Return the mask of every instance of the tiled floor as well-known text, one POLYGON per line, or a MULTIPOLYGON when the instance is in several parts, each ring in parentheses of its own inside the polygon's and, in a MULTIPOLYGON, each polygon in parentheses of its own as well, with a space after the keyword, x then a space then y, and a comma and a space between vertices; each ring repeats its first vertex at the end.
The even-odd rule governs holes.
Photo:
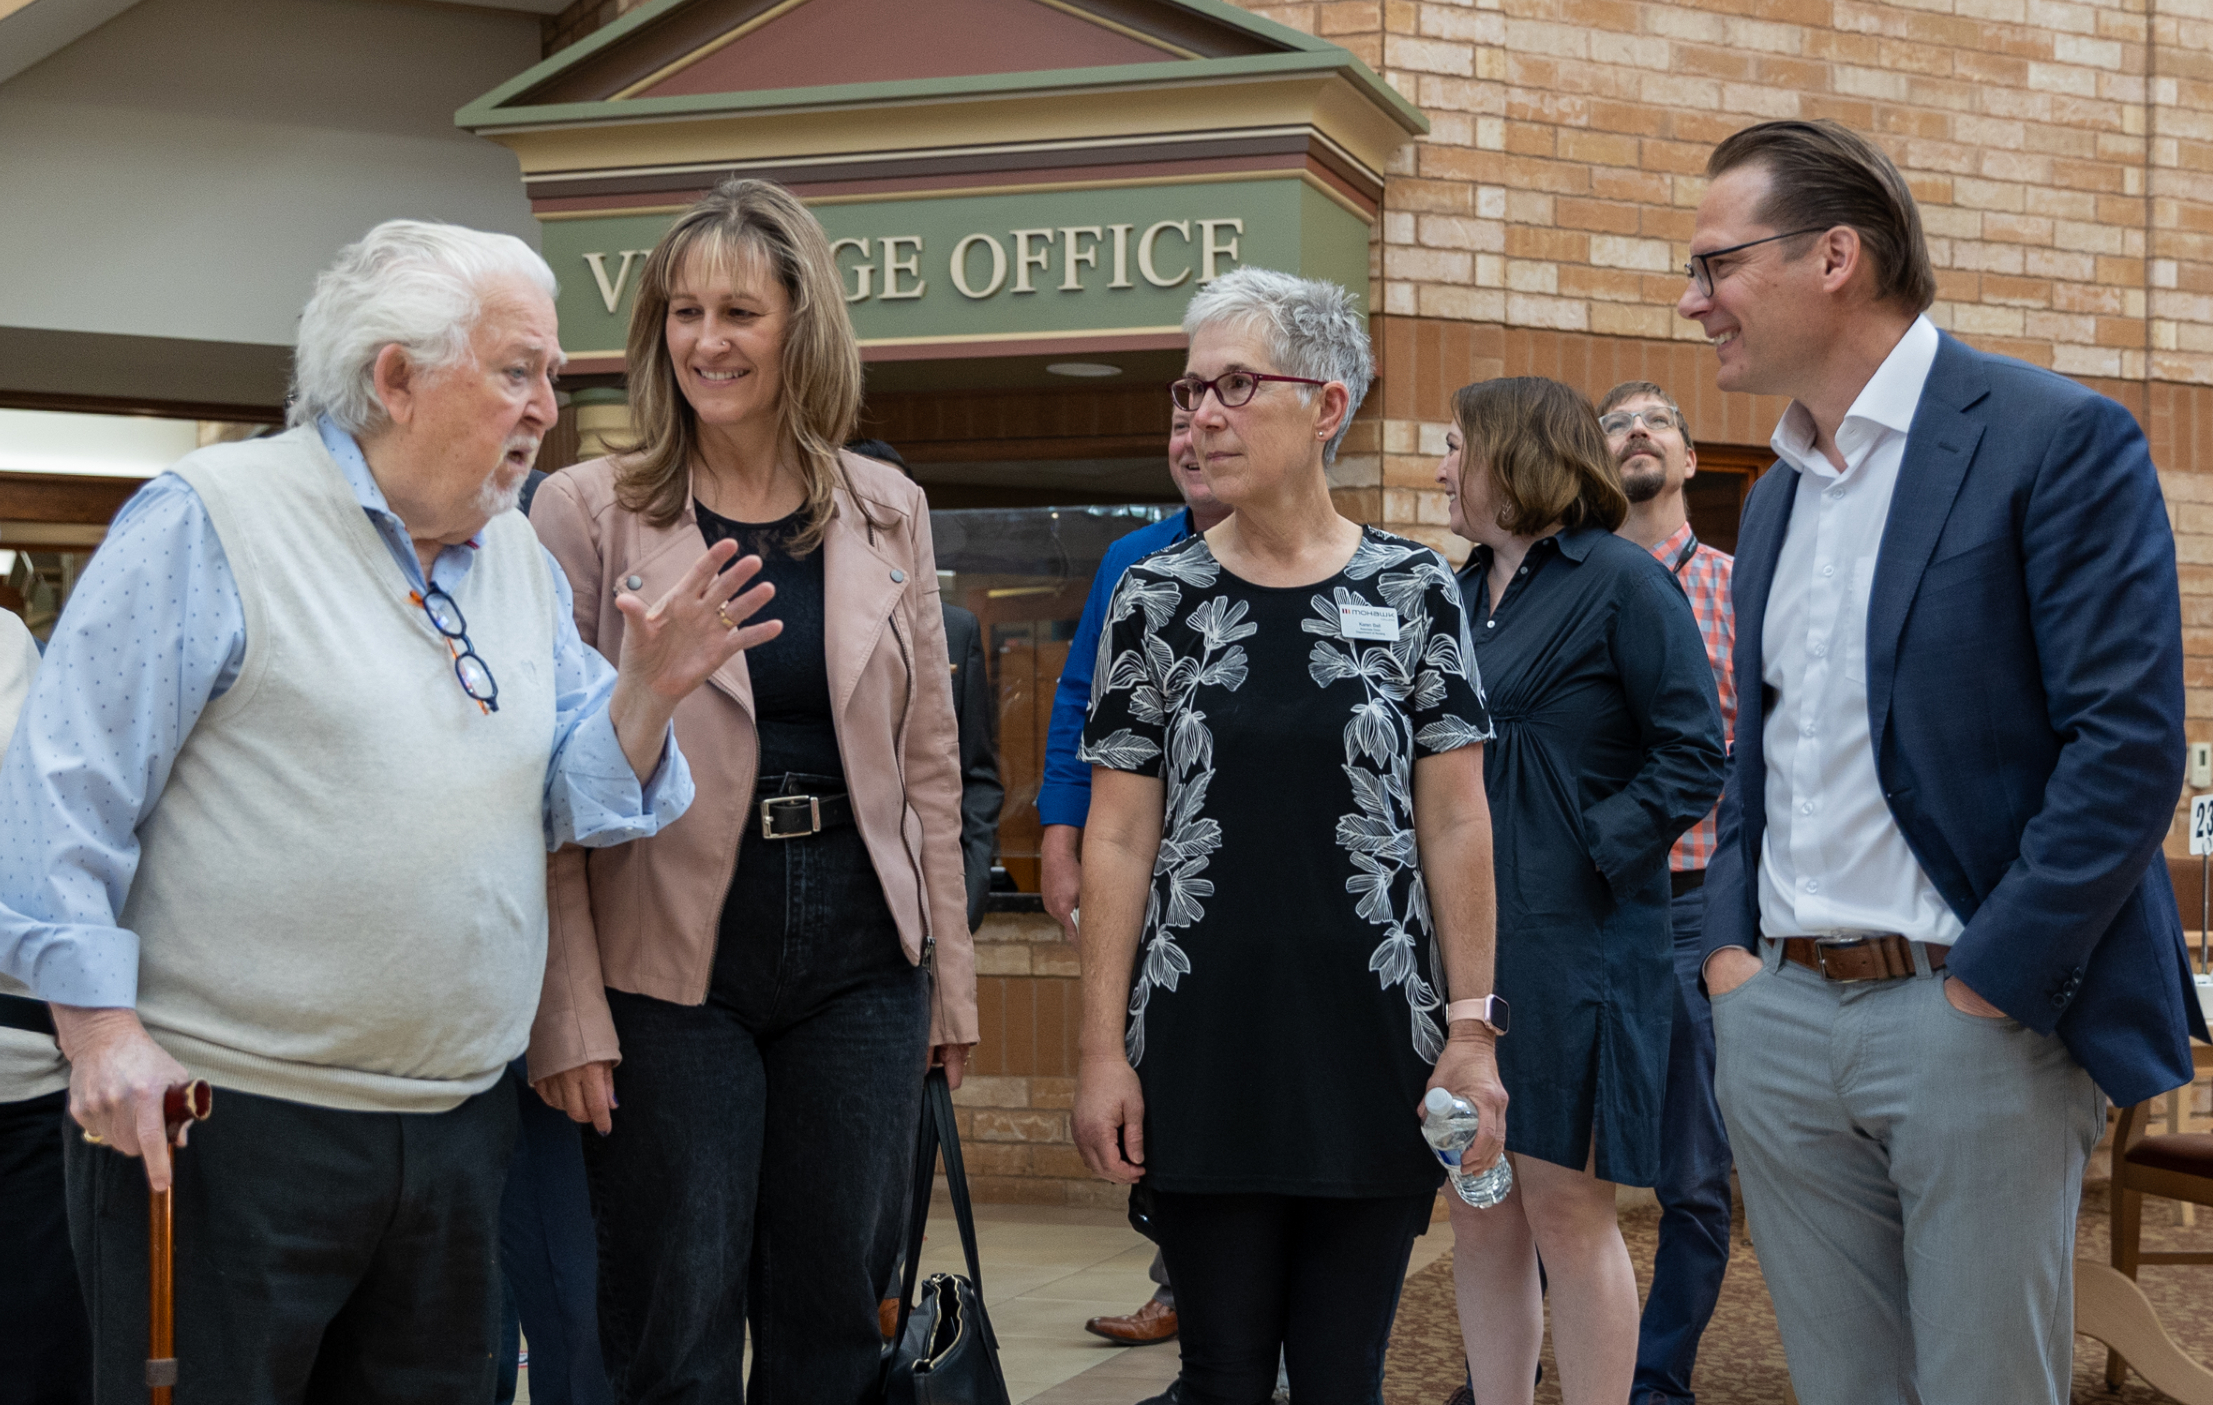
MULTIPOLYGON (((1001 1361, 1015 1405, 1132 1405, 1161 1391, 1177 1372, 1176 1348, 1172 1345, 1119 1349, 1083 1331, 1083 1322, 1093 1315, 1127 1313, 1144 1302, 1154 1289, 1147 1273, 1153 1247, 1129 1228, 1122 1212, 1017 1206, 979 1206, 977 1211, 984 1294, 1001 1346, 1001 1361)), ((960 1244, 947 1209, 935 1212, 923 1255, 922 1272, 962 1271, 960 1244)), ((1451 1248, 1450 1226, 1440 1223, 1416 1241, 1410 1272, 1424 1268, 1451 1248)))
MULTIPOLYGON (((976 1207, 984 1296, 1001 1346, 1001 1360, 1014 1405, 1132 1405, 1160 1392, 1176 1376, 1178 1361, 1174 1344, 1120 1349, 1083 1331, 1083 1321, 1095 1315, 1127 1313, 1143 1303, 1155 1288, 1147 1274, 1153 1246, 1130 1229, 1121 1211, 990 1205, 976 1207)), ((922 1258, 921 1272, 965 1272, 959 1239, 948 1206, 935 1206, 922 1258)), ((1425 1268, 1451 1248, 1451 1229, 1442 1221, 1416 1241, 1409 1273, 1425 1268)), ((528 1405, 527 1382, 518 1394, 518 1405, 528 1405)))

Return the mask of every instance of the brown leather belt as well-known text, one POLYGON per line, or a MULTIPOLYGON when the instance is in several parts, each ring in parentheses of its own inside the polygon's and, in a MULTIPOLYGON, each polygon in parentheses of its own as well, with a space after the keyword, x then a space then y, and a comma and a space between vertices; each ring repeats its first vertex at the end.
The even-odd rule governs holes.
MULTIPOLYGON (((1806 937, 1782 938, 1785 959, 1839 983, 1901 978, 1917 974, 1909 939, 1897 934, 1882 934, 1846 943, 1827 943, 1806 937)), ((1949 947, 1924 944, 1931 971, 1944 968, 1949 947)))

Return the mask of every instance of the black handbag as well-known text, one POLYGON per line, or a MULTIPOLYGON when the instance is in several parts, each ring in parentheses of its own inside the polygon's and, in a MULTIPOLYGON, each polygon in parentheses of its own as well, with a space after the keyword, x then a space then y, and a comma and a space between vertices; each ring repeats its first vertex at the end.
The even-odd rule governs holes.
POLYGON ((932 1069, 926 1078, 915 1162, 898 1328, 885 1350, 882 1394, 886 1405, 1011 1405, 999 1362, 997 1344, 982 1298, 973 1211, 961 1156, 949 1086, 942 1069, 932 1069), (934 1181, 937 1156, 940 1150, 969 1275, 935 1274, 923 1283, 917 1300, 918 1267, 934 1181))

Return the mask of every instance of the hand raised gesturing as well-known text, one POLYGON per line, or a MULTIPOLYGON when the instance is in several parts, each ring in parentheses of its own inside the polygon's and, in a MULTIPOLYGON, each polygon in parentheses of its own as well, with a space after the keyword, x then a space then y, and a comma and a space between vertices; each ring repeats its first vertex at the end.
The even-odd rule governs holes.
POLYGON ((650 605, 636 593, 618 592, 615 604, 626 620, 610 716, 627 758, 642 781, 650 777, 659 763, 666 727, 677 703, 738 652, 774 639, 782 630, 781 621, 746 622, 774 596, 774 586, 764 583, 737 594, 762 568, 759 556, 747 557, 723 573, 738 547, 727 539, 709 548, 671 589, 650 605))

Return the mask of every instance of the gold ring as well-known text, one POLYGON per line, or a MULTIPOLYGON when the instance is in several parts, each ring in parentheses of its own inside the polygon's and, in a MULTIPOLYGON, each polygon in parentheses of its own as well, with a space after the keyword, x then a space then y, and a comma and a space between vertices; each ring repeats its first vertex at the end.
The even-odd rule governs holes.
POLYGON ((89 1130, 84 1130, 81 1134, 82 1138, 85 1143, 97 1146, 106 1145, 106 1139, 100 1135, 89 1130))
POLYGON ((725 627, 731 630, 735 630, 740 626, 727 615, 726 605, 718 605, 717 610, 718 616, 725 627))

